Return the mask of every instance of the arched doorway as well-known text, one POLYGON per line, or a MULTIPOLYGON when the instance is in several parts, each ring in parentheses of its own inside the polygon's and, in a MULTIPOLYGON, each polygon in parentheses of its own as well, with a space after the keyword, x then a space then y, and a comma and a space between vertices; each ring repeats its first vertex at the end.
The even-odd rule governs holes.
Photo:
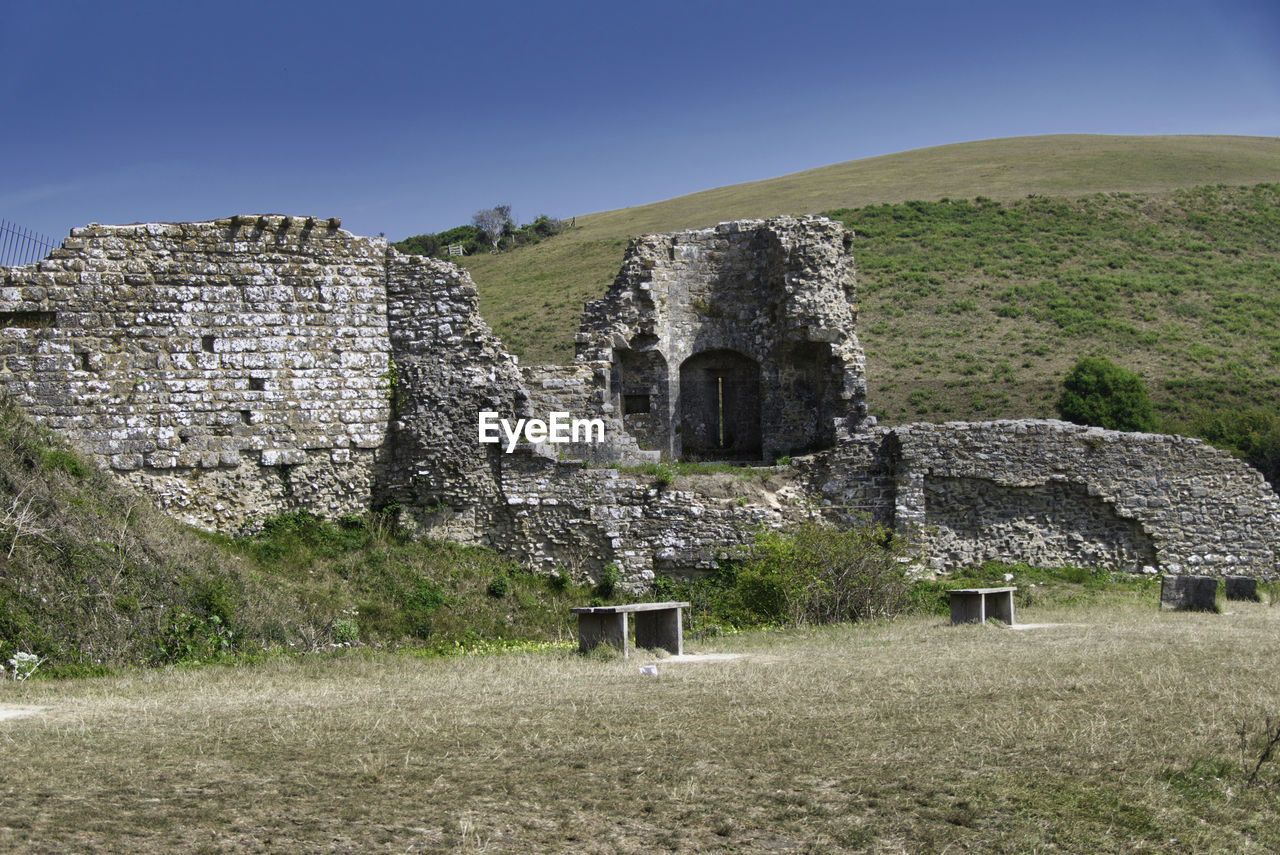
POLYGON ((762 450, 760 404, 760 365, 754 360, 734 350, 721 349, 702 352, 686 359, 680 368, 679 403, 682 458, 687 459, 760 459, 762 450))

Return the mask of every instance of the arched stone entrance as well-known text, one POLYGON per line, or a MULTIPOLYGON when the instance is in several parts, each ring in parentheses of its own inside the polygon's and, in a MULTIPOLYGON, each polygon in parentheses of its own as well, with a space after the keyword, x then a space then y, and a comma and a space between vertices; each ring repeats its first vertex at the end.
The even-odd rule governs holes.
POLYGON ((761 423, 760 364, 753 359, 733 350, 720 349, 701 352, 685 360, 680 367, 679 405, 681 454, 684 459, 729 459, 760 460, 762 451, 761 423))

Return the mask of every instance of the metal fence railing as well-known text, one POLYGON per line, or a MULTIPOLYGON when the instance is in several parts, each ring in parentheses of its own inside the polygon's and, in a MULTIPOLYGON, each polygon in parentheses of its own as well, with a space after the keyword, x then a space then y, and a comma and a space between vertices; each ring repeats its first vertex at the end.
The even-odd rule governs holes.
POLYGON ((42 234, 37 233, 4 219, 0 219, 0 266, 17 266, 34 263, 46 257, 58 244, 52 239, 42 234))

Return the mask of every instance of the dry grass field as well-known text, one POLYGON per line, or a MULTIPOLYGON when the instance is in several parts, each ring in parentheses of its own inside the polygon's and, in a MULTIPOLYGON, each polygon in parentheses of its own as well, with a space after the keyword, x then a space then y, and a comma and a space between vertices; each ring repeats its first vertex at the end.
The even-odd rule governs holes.
POLYGON ((1280 759, 1264 763, 1251 786, 1241 768, 1256 764, 1266 715, 1280 716, 1280 608, 1231 602, 1220 616, 1160 613, 1150 590, 1021 611, 1021 621, 1057 625, 1014 631, 991 625, 954 628, 938 617, 687 641, 693 653, 737 653, 738 658, 678 663, 640 653, 627 661, 554 650, 536 654, 429 659, 360 653, 278 660, 264 665, 135 671, 109 678, 2 684, 0 704, 39 705, 40 714, 0 721, 0 850, 19 852, 902 852, 1273 852, 1280 848, 1280 759), (642 676, 637 666, 657 662, 658 677, 642 676))

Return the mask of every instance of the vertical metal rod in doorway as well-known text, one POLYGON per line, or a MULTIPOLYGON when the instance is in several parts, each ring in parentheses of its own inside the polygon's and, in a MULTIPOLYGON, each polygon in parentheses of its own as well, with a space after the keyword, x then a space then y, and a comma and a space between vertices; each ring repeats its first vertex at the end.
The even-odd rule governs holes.
POLYGON ((725 448, 724 412, 723 395, 723 376, 717 376, 717 391, 718 395, 717 408, 718 436, 718 444, 720 448, 725 448))

